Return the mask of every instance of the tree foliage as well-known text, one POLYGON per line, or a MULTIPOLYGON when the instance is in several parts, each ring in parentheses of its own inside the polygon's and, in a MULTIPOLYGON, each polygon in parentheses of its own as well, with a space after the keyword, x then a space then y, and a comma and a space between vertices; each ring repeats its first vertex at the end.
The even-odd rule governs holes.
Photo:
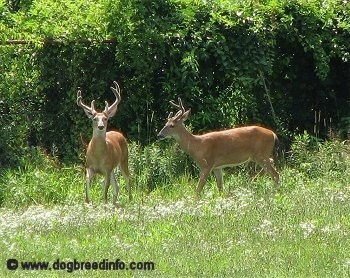
POLYGON ((120 1, 102 0, 95 1, 77 0, 29 0, 25 1, 0 0, 0 73, 0 162, 4 164, 17 162, 24 149, 32 145, 39 145, 67 160, 76 159, 81 147, 80 132, 85 139, 91 135, 91 124, 75 104, 77 88, 81 86, 86 103, 95 98, 99 109, 103 107, 104 100, 112 101, 113 95, 108 88, 116 79, 122 87, 122 99, 117 116, 111 120, 110 126, 120 128, 130 140, 136 140, 144 144, 151 143, 170 109, 168 101, 181 96, 186 107, 191 107, 193 112, 190 123, 194 131, 219 129, 241 124, 258 123, 277 129, 279 133, 313 128, 315 112, 335 125, 345 117, 349 117, 350 67, 350 8, 346 1, 335 0, 319 1, 296 0, 292 1, 261 0, 211 1, 185 0, 150 0, 120 1), (10 43, 9 40, 22 40, 21 44, 10 43))

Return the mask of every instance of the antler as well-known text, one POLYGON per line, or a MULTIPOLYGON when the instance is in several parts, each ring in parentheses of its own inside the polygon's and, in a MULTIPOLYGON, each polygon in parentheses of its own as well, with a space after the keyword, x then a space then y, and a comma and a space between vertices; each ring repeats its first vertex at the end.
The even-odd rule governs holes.
POLYGON ((183 114, 185 111, 185 109, 182 103, 182 101, 180 97, 178 97, 178 100, 179 104, 176 104, 172 101, 170 101, 171 105, 178 109, 182 111, 183 114))
POLYGON ((115 87, 110 87, 114 94, 116 98, 115 102, 110 106, 109 107, 107 102, 104 103, 106 104, 105 108, 105 112, 107 115, 111 115, 111 116, 115 114, 117 110, 117 106, 121 100, 121 92, 119 84, 115 81, 113 81, 113 83, 115 87))
MULTIPOLYGON (((175 114, 174 118, 175 120, 180 118, 186 111, 186 110, 183 105, 182 101, 180 97, 178 97, 178 100, 179 104, 176 104, 172 101, 170 101, 170 104, 176 108, 180 110, 175 114)), ((169 120, 172 116, 173 114, 171 111, 168 117, 169 120)))
POLYGON ((81 92, 80 88, 78 88, 77 95, 77 105, 82 108, 84 109, 84 110, 87 114, 91 114, 91 115, 96 113, 94 106, 95 101, 94 99, 91 103, 91 107, 88 106, 83 103, 82 100, 81 92))
POLYGON ((173 112, 170 112, 168 116, 168 120, 172 118, 173 112))

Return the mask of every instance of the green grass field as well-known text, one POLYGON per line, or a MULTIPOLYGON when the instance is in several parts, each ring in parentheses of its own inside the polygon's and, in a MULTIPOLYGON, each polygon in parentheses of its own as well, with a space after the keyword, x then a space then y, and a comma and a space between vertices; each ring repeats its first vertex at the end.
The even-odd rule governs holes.
POLYGON ((199 173, 177 148, 160 148, 154 145, 141 150, 133 143, 130 148, 130 163, 133 174, 134 201, 128 201, 123 179, 119 178, 122 188, 119 200, 121 206, 113 208, 110 189, 109 205, 102 205, 102 178, 97 178, 92 189, 93 206, 84 205, 84 171, 82 166, 57 167, 53 160, 35 152, 26 159, 25 167, 2 171, 0 181, 0 251, 1 277, 61 277, 65 276, 116 277, 324 277, 349 277, 350 271, 350 147, 337 141, 320 144, 312 149, 305 138, 299 138, 288 157, 278 165, 282 183, 277 188, 266 174, 251 183, 250 170, 245 166, 224 172, 224 196, 219 196, 213 176, 206 185, 202 199, 196 200, 194 191, 199 173), (49 262, 48 270, 22 270, 24 262, 49 262), (112 266, 129 269, 110 270, 78 269, 78 262, 85 268, 92 268, 102 263, 113 262, 112 266), (18 261, 18 270, 7 270, 7 261, 14 269, 18 261), (131 262, 137 262, 133 266, 146 269, 131 270, 131 262))

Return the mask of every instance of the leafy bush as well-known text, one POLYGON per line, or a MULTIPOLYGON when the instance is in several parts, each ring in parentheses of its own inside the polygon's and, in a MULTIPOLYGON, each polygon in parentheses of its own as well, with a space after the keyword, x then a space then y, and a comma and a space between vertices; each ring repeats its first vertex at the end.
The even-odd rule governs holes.
POLYGON ((62 167, 56 158, 49 155, 43 150, 39 148, 30 148, 26 151, 26 155, 21 158, 20 164, 24 165, 15 171, 10 169, 3 170, 0 174, 0 206, 12 206, 14 207, 27 206, 35 204, 61 204, 77 198, 76 184, 83 184, 83 176, 82 168, 76 167, 70 167, 68 168, 62 167))
POLYGON ((334 124, 338 123, 341 117, 349 117, 349 45, 348 34, 350 29, 349 6, 344 1, 330 0, 325 2, 300 0, 296 1, 205 1, 183 0, 129 1, 123 0, 77 1, 30 0, 26 1, 0 1, 0 37, 1 41, 0 86, 0 161, 2 165, 16 165, 26 146, 41 146, 50 151, 56 147, 59 157, 65 161, 76 161, 80 150, 79 134, 91 134, 90 123, 75 104, 77 87, 82 87, 85 101, 96 99, 98 107, 102 107, 104 99, 110 101, 113 97, 108 88, 114 79, 121 83, 123 99, 117 116, 110 121, 110 126, 120 128, 130 140, 148 144, 155 140, 155 130, 161 126, 169 108, 168 101, 180 96, 193 113, 191 125, 195 131, 224 128, 234 125, 254 123, 262 123, 280 131, 300 129, 311 130, 314 123, 312 111, 321 111, 324 118, 332 118, 334 124), (24 40, 24 44, 10 44, 8 40, 24 40))
POLYGON ((177 146, 173 144, 171 145, 163 145, 155 143, 143 147, 135 143, 129 144, 129 151, 130 155, 129 162, 133 177, 133 183, 135 188, 148 191, 151 191, 156 188, 167 187, 167 186, 171 187, 178 183, 180 177, 186 175, 190 175, 193 173, 194 165, 188 156, 177 146))
POLYGON ((343 173, 347 168, 348 161, 350 157, 350 150, 349 145, 347 145, 345 141, 334 140, 330 141, 322 142, 316 138, 304 132, 304 134, 296 136, 291 148, 291 154, 289 160, 295 168, 310 177, 321 177, 326 175, 330 175, 334 172, 339 177, 339 173, 343 173))

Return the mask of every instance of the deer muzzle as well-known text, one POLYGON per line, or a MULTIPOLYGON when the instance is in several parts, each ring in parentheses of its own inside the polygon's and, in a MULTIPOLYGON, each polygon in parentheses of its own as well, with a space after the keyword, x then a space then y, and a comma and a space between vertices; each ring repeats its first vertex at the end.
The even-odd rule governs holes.
POLYGON ((166 128, 165 126, 157 135, 157 137, 161 138, 165 138, 167 136, 165 128, 166 130, 166 128))
POLYGON ((97 126, 99 130, 102 130, 106 127, 105 126, 102 120, 100 120, 99 119, 98 124, 97 126))

